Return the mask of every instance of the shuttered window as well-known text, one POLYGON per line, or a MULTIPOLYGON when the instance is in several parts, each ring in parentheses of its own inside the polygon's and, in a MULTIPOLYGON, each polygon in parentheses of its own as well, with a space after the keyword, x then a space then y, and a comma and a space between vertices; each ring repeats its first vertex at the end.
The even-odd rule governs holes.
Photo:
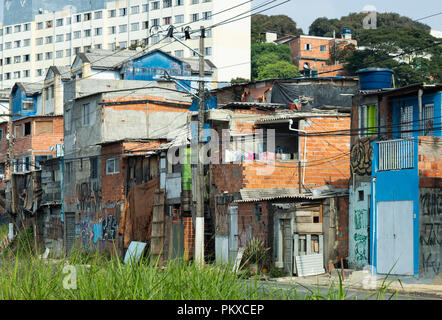
POLYGON ((433 135, 434 129, 433 131, 434 123, 434 104, 428 104, 423 107, 423 135, 426 136, 433 136, 434 134, 433 135))

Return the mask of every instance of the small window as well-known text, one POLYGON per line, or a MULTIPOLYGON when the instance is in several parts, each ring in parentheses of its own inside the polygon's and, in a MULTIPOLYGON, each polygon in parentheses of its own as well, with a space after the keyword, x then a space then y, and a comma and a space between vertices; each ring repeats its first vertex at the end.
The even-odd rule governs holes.
POLYGON ((119 158, 112 158, 106 160, 106 175, 113 174, 119 173, 119 158))
POLYGON ((306 43, 305 46, 305 51, 311 51, 311 44, 306 43))
POLYGON ((321 53, 322 52, 326 52, 327 50, 327 46, 325 45, 321 45, 320 48, 321 53))
POLYGON ((22 110, 31 111, 33 110, 34 106, 34 105, 33 101, 23 101, 22 106, 22 110))
POLYGON ((433 136, 434 134, 434 104, 425 104, 423 108, 423 131, 424 129, 423 135, 426 136, 433 136))
POLYGON ((94 179, 98 177, 98 161, 97 157, 93 157, 91 158, 90 159, 90 177, 94 179))
POLYGON ((88 126, 90 123, 90 104, 88 103, 83 105, 83 124, 84 126, 88 126))
POLYGON ((364 192, 363 190, 359 190, 358 193, 358 201, 364 201, 364 192))
POLYGON ((67 183, 70 183, 72 179, 72 162, 67 162, 66 161, 65 166, 64 178, 67 183))
POLYGON ((254 212, 255 220, 259 222, 263 221, 262 220, 262 204, 260 203, 258 203, 254 205, 254 212))
POLYGON ((24 136, 32 135, 31 134, 31 122, 28 122, 24 124, 24 136))

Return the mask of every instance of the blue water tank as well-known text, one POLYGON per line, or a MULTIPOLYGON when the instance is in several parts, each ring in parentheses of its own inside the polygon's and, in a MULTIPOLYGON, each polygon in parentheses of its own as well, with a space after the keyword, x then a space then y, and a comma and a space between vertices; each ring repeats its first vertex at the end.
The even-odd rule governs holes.
POLYGON ((351 30, 348 28, 343 28, 342 33, 345 34, 351 34, 351 30))
POLYGON ((355 73, 359 75, 360 90, 376 90, 390 88, 392 87, 392 76, 394 72, 393 70, 384 68, 368 68, 364 69, 360 69, 355 73))

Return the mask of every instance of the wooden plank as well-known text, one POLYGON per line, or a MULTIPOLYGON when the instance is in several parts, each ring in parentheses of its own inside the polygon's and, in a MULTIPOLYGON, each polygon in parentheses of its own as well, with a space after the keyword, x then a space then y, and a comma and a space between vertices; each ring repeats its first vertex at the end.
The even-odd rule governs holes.
POLYGON ((321 223, 295 223, 294 226, 295 230, 293 231, 296 233, 316 234, 321 233, 323 232, 321 223))

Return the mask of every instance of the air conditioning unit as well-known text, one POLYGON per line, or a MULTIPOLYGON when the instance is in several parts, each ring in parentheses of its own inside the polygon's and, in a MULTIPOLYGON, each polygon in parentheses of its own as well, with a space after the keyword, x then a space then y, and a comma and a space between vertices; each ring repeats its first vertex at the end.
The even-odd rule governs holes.
POLYGON ((56 157, 62 157, 64 154, 64 144, 56 144, 56 157))

